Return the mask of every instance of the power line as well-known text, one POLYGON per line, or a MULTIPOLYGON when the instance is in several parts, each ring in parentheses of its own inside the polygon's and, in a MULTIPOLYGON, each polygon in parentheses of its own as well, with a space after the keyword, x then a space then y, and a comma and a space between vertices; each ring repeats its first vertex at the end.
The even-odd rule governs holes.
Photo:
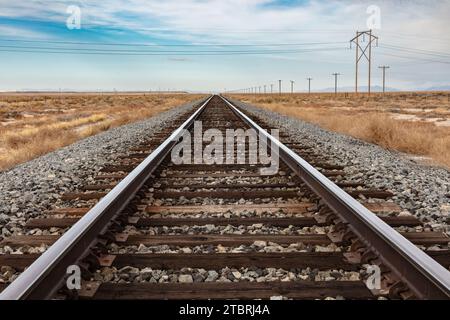
POLYGON ((313 80, 313 78, 309 78, 311 77, 307 78, 308 82, 308 92, 310 95, 311 91, 311 80, 313 80))
POLYGON ((342 75, 339 73, 335 73, 331 74, 335 77, 335 94, 337 94, 337 79, 339 75, 342 75))
POLYGON ((450 57, 450 53, 428 50, 404 47, 403 46, 384 44, 386 45, 380 45, 380 48, 382 48, 390 50, 397 50, 414 53, 419 54, 436 56, 441 57, 450 57))
POLYGON ((350 40, 350 45, 355 42, 356 46, 356 58, 355 67, 356 71, 355 84, 355 92, 358 93, 358 69, 360 61, 363 56, 367 60, 368 64, 368 93, 370 96, 371 90, 371 74, 372 52, 372 44, 375 39, 378 46, 378 37, 373 35, 372 30, 367 31, 360 32, 358 31, 356 32, 356 36, 350 40), (364 47, 360 45, 360 39, 361 37, 364 43, 365 37, 369 37, 368 43, 364 47), (359 54, 359 50, 361 50, 361 54, 359 54))
MULTIPOLYGON (((196 53, 194 52, 190 53, 178 52, 166 52, 144 53, 122 53, 100 52, 74 52, 52 51, 15 50, 6 50, 0 49, 0 52, 23 53, 48 54, 52 54, 85 55, 99 55, 122 56, 220 56, 247 55, 259 55, 282 54, 294 54, 300 52, 294 51, 265 52, 223 52, 201 53, 196 53)), ((311 52, 309 51, 301 51, 304 52, 311 52)))
POLYGON ((383 70, 383 93, 385 93, 385 77, 386 69, 387 69, 391 68, 388 66, 382 65, 384 66, 379 66, 379 68, 383 70))
MULTIPOLYGON (((179 55, 191 56, 220 55, 256 55, 279 54, 291 54, 312 52, 319 51, 349 50, 346 48, 330 48, 316 49, 294 50, 261 50, 247 51, 239 50, 229 51, 209 50, 193 51, 171 50, 144 51, 134 50, 113 50, 91 49, 87 49, 75 48, 78 50, 65 48, 57 48, 51 49, 30 47, 28 48, 22 48, 25 50, 14 50, 21 48, 0 49, 0 52, 31 53, 63 54, 73 54, 96 55, 139 56, 179 55)), ((0 48, 5 48, 4 46, 0 46, 0 48)))
POLYGON ((381 55, 396 57, 406 59, 424 61, 438 63, 446 64, 450 64, 450 61, 437 60, 433 59, 424 58, 416 57, 401 55, 391 54, 383 52, 378 53, 381 55))
MULTIPOLYGON (((205 27, 187 27, 183 26, 175 27, 139 27, 135 25, 130 25, 123 24, 119 26, 111 26, 99 23, 83 23, 82 26, 86 28, 87 27, 111 30, 116 30, 123 31, 128 30, 132 31, 155 32, 173 32, 177 33, 181 32, 196 33, 200 33, 203 31, 210 32, 210 31, 230 33, 305 33, 303 34, 309 33, 313 34, 320 33, 333 33, 340 34, 349 33, 349 30, 345 29, 339 29, 335 28, 331 29, 309 29, 287 28, 262 28, 242 29, 223 27, 225 28, 205 27)), ((53 27, 53 24, 58 24, 66 19, 62 16, 60 20, 43 20, 26 18, 28 19, 10 19, 15 22, 34 22, 43 24, 43 27, 53 27)))
POLYGON ((260 47, 283 46, 294 46, 319 45, 342 44, 347 43, 342 41, 338 42, 323 42, 289 43, 272 43, 250 44, 247 43, 243 44, 234 43, 236 44, 226 43, 200 43, 178 44, 149 43, 123 43, 101 42, 84 42, 68 41, 46 40, 17 39, 10 39, 12 38, 4 39, 0 38, 0 41, 9 42, 39 43, 61 44, 76 45, 108 46, 128 46, 157 47, 206 47, 210 46, 217 47, 260 47))
POLYGON ((384 31, 383 29, 382 34, 390 34, 390 37, 403 38, 415 38, 429 40, 443 41, 445 42, 450 41, 450 38, 442 37, 435 37, 427 35, 425 36, 426 35, 423 36, 415 34, 410 34, 394 32, 384 31))
POLYGON ((246 53, 261 52, 277 53, 282 52, 306 52, 312 50, 314 51, 318 50, 341 49, 345 48, 316 48, 300 49, 296 50, 292 49, 280 50, 272 50, 274 49, 267 50, 263 49, 245 50, 191 50, 188 51, 184 50, 141 50, 119 49, 107 49, 85 48, 74 48, 52 47, 21 46, 9 45, 0 45, 0 48, 26 49, 41 50, 55 50, 72 51, 79 52, 77 51, 100 52, 119 52, 142 53, 150 53, 154 52, 163 53, 171 52, 182 53, 208 53, 223 52, 227 53, 242 52, 246 53))

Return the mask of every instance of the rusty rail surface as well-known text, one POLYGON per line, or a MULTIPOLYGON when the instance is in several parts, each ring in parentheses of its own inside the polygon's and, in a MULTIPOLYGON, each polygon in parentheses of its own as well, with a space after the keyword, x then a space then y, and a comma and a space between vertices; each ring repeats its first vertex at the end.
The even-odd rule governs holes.
POLYGON ((242 112, 230 100, 220 96, 238 116, 251 127, 266 136, 270 141, 278 146, 280 156, 283 160, 347 225, 365 244, 369 248, 376 253, 386 266, 390 269, 421 299, 450 299, 450 272, 442 266, 370 211, 286 146, 269 134, 242 112))
POLYGON ((112 221, 127 205, 141 188, 161 162, 171 150, 178 140, 184 129, 189 128, 198 117, 212 98, 212 95, 198 108, 196 112, 175 131, 137 167, 102 199, 85 215, 47 250, 9 286, 0 294, 0 300, 37 299, 48 299, 60 288, 66 274, 67 267, 74 264, 88 255, 91 247, 98 241, 98 237, 107 230, 112 221))
MULTIPOLYGON (((330 180, 284 144, 269 134, 235 106, 232 100, 219 96, 239 119, 263 135, 278 148, 278 154, 283 161, 344 223, 380 260, 390 270, 420 299, 450 299, 450 272, 421 250, 330 180)), ((133 199, 177 143, 184 129, 190 128, 214 96, 204 100, 196 111, 158 147, 84 215, 10 285, 0 295, 0 299, 12 300, 21 299, 49 299, 62 287, 68 266, 78 264, 91 254, 90 250, 103 237, 114 221, 133 199)))

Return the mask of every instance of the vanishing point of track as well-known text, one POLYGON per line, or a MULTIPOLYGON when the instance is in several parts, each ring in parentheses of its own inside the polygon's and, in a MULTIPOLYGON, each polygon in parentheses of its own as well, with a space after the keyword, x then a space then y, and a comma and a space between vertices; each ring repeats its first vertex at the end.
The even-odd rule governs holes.
MULTIPOLYGON (((3 240, 0 245, 13 247, 49 245, 43 254, 0 254, 0 266, 9 266, 22 273, 12 284, 0 289, 0 299, 41 299, 64 298, 105 299, 266 299, 275 296, 297 299, 320 299, 339 296, 349 299, 376 299, 381 296, 398 299, 448 299, 450 295, 450 251, 425 251, 421 249, 434 245, 448 245, 449 239, 445 234, 434 232, 419 232, 405 231, 422 224, 415 217, 398 215, 400 209, 387 199, 393 195, 387 191, 367 188, 362 181, 345 180, 345 165, 333 163, 331 159, 293 140, 282 132, 278 141, 260 128, 269 126, 260 119, 251 119, 229 100, 220 96, 212 96, 200 103, 191 115, 183 115, 169 127, 125 155, 118 157, 116 164, 104 168, 96 178, 98 184, 85 186, 83 192, 63 194, 63 199, 73 202, 73 207, 59 208, 47 213, 45 217, 28 221, 27 228, 60 230, 60 234, 30 235, 14 235, 3 240), (185 129, 191 130, 196 120, 202 120, 203 129, 254 129, 279 148, 280 171, 274 176, 262 176, 259 171, 261 165, 239 164, 173 164, 170 160, 171 152, 185 129), (207 281, 201 276, 194 280, 188 276, 186 281, 170 281, 167 276, 159 281, 137 280, 108 281, 94 276, 100 269, 113 267, 117 270, 128 267, 153 270, 177 270, 185 268, 202 268, 208 270, 227 268, 254 270, 265 268, 288 270, 290 275, 306 270, 315 271, 303 277, 287 276, 282 280, 269 281, 245 279, 240 272, 234 272, 232 279, 207 281), (78 265, 84 272, 81 290, 68 290, 65 286, 68 266, 78 265), (377 265, 381 271, 381 287, 368 289, 364 271, 366 265, 377 265), (354 279, 341 279, 337 276, 326 279, 316 279, 314 275, 323 270, 338 270, 337 273, 355 272, 360 275, 354 279), (137 253, 135 247, 165 246, 175 250, 182 248, 182 253, 137 253), (272 244, 289 250, 274 251, 264 249, 272 244)), ((247 148, 246 158, 251 157, 247 148)))

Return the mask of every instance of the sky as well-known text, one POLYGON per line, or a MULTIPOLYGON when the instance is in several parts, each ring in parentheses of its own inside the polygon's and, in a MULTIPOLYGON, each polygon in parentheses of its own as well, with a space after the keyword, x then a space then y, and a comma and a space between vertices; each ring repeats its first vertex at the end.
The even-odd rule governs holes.
MULTIPOLYGON (((218 92, 256 87, 273 84, 276 89, 282 79, 283 91, 290 91, 290 80, 295 81, 294 91, 302 91, 308 88, 308 77, 312 78, 312 90, 334 87, 333 73, 340 73, 338 84, 340 88, 352 88, 355 82, 355 45, 350 46, 350 40, 360 31, 372 30, 378 41, 373 43, 372 56, 372 86, 382 86, 382 72, 379 66, 386 65, 390 67, 386 72, 386 87, 404 90, 413 90, 450 85, 450 0, 319 1, 311 0, 126 0, 92 1, 88 0, 22 1, 0 0, 0 91, 31 90, 121 91, 178 90, 218 92)), ((363 90, 368 80, 368 65, 363 55, 360 61, 360 73, 359 82, 363 90)), ((361 46, 368 45, 368 37, 361 38, 361 46)))

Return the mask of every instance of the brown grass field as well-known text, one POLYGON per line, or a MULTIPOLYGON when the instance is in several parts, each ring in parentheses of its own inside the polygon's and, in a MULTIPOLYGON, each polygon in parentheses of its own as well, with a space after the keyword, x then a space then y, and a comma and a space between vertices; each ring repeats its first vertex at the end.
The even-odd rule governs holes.
POLYGON ((202 95, 178 94, 76 94, 12 94, 2 93, 0 97, 0 171, 7 169, 67 145, 84 138, 115 127, 147 118, 187 102, 200 98, 202 95))
POLYGON ((381 146, 387 149, 403 152, 424 157, 424 162, 450 167, 450 92, 404 92, 402 93, 388 93, 384 95, 377 93, 368 98, 367 94, 341 94, 335 95, 330 93, 314 94, 250 95, 252 94, 233 95, 234 98, 286 115, 298 118, 318 125, 329 130, 349 135, 381 146))
MULTIPOLYGON (((429 93, 389 93, 385 95, 375 94, 369 98, 364 94, 319 94, 233 95, 234 98, 283 114, 301 119, 318 125, 326 129, 350 135, 381 146, 388 149, 425 157, 424 161, 450 167, 450 93, 429 93)), ((0 171, 68 145, 78 140, 121 125, 141 120, 198 98, 202 95, 178 94, 142 94, 138 93, 120 94, 6 94, 0 94, 0 171)))

